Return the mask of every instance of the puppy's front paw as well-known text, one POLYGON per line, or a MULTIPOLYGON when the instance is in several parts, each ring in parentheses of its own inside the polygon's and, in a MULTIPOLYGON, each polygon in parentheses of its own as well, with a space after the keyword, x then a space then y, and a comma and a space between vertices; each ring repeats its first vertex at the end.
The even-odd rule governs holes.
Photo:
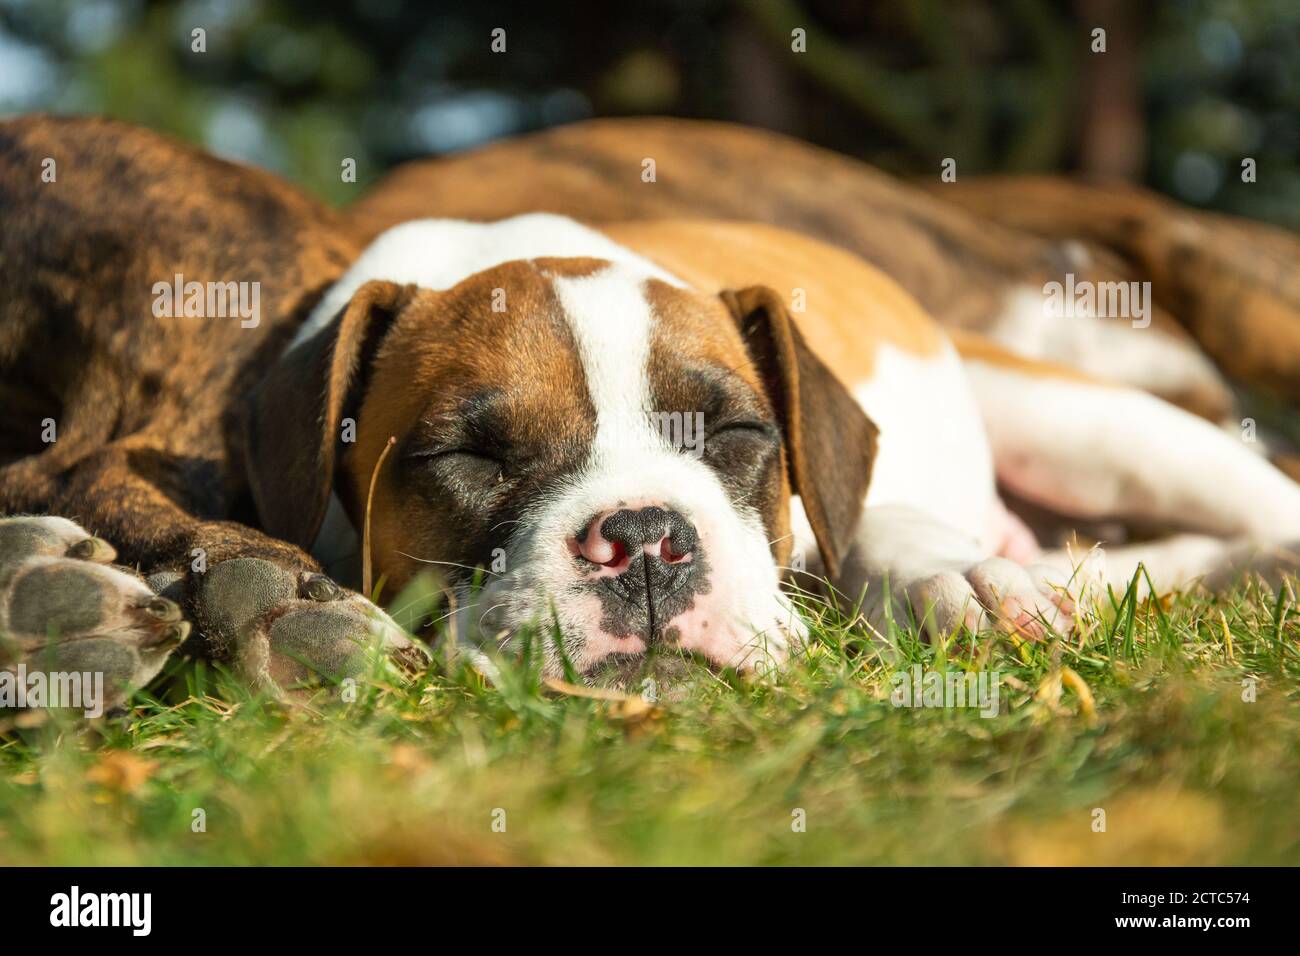
POLYGON ((973 632, 992 626, 1031 640, 1042 640, 1050 633, 1067 634, 1075 627, 1076 599, 1066 581, 1057 582, 1058 574, 1053 569, 1038 565, 1022 566, 1000 556, 978 561, 964 572, 947 570, 916 580, 906 589, 917 619, 923 622, 932 639, 937 639, 963 626, 973 632))
POLYGON ((218 563, 202 576, 195 598, 203 632, 236 663, 242 674, 257 686, 286 689, 323 680, 334 681, 366 672, 375 651, 412 664, 420 659, 420 651, 401 628, 380 609, 360 595, 340 587, 323 574, 286 569, 261 558, 235 558, 218 563))
POLYGON ((116 557, 113 547, 67 519, 48 516, 0 518, 0 669, 16 675, 21 665, 29 676, 41 672, 49 682, 54 674, 102 674, 105 711, 122 705, 133 691, 149 682, 190 632, 178 604, 155 594, 135 573, 109 564, 116 557))

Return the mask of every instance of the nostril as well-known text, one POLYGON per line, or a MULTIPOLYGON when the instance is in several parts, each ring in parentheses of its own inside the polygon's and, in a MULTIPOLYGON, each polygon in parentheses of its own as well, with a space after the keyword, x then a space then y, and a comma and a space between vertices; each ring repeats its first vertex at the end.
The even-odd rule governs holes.
POLYGON ((690 552, 686 551, 679 553, 675 550, 670 536, 666 536, 659 542, 659 557, 667 563, 672 564, 678 563, 690 559, 690 552))
POLYGON ((690 560, 698 544, 698 535, 694 526, 678 513, 672 513, 668 532, 660 543, 660 553, 663 560, 668 563, 678 563, 690 560))
POLYGON ((624 563, 627 557, 627 551, 625 546, 620 542, 612 542, 612 554, 607 560, 594 562, 607 567, 616 567, 624 563))
POLYGON ((583 540, 579 542, 579 551, 583 557, 594 563, 603 565, 609 563, 617 553, 618 544, 607 539, 600 535, 598 531, 593 531, 583 540))
POLYGON ((575 554, 594 564, 605 567, 616 567, 626 562, 628 551, 625 542, 616 537, 612 538, 607 535, 604 527, 608 519, 608 515, 602 514, 593 519, 579 535, 570 541, 570 550, 575 554))

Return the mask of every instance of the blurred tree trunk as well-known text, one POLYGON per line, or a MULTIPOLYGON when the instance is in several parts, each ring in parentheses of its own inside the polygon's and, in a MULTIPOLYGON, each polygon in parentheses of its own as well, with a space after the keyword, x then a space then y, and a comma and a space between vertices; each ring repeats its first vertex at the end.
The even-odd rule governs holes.
POLYGON ((1087 177, 1106 180, 1140 181, 1145 162, 1145 129, 1143 124, 1140 79, 1138 65, 1137 21, 1131 0, 1077 0, 1076 9, 1089 46, 1085 61, 1084 84, 1077 156, 1080 171, 1087 177), (1091 52, 1091 33, 1096 26, 1106 29, 1106 49, 1104 53, 1091 52))
POLYGON ((728 76, 730 85, 729 106, 736 121, 799 136, 806 135, 790 72, 784 64, 777 62, 772 43, 747 22, 741 21, 732 25, 728 31, 726 50, 728 76))

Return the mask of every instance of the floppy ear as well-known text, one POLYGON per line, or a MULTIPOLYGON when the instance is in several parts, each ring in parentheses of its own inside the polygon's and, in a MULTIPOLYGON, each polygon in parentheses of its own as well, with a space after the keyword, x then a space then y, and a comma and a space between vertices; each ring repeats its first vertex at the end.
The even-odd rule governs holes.
POLYGON ((735 317, 750 354, 758 368, 783 430, 792 489, 801 497, 829 577, 836 576, 860 518, 876 452, 878 430, 845 387, 806 345, 780 296, 768 287, 756 286, 737 291, 723 291, 722 298, 735 317))
POLYGON ((347 305, 325 328, 287 353, 256 388, 248 402, 243 427, 245 462, 253 497, 262 526, 270 534, 310 550, 328 507, 342 435, 341 422, 357 413, 373 356, 394 318, 412 297, 417 287, 373 279, 358 289, 347 305))

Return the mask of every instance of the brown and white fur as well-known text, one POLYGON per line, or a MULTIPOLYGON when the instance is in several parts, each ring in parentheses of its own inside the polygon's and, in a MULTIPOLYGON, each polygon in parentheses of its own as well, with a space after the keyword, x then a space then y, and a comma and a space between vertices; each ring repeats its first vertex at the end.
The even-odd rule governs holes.
MULTIPOLYGON (((585 574, 559 542, 611 508, 650 504, 683 514, 698 527, 711 589, 666 623, 677 645, 729 665, 784 654, 803 629, 778 591, 779 571, 770 542, 786 525, 785 515, 740 509, 716 470, 664 442, 649 425, 650 412, 692 412, 691 401, 665 406, 665 382, 685 376, 689 357, 720 372, 743 372, 747 361, 738 339, 714 349, 705 345, 728 320, 710 299, 728 289, 759 284, 778 300, 798 299, 806 308, 793 318, 810 352, 821 357, 878 429, 863 508, 833 568, 822 562, 802 495, 791 499, 793 545, 814 573, 829 572, 838 590, 855 597, 864 588, 873 617, 911 612, 934 634, 995 622, 1037 637, 1049 627, 1067 631, 1084 580, 1125 586, 1142 559, 1158 588, 1185 585, 1206 574, 1221 584, 1245 568, 1295 565, 1285 547, 1300 541, 1300 487, 1212 425, 1142 392, 1095 381, 1075 371, 1016 358, 970 335, 956 346, 898 286, 854 256, 808 238, 759 224, 683 221, 620 224, 597 231, 561 217, 536 213, 490 224, 434 219, 407 223, 381 234, 331 291, 297 336, 301 344, 324 332, 327 319, 371 279, 450 291, 457 315, 501 289, 506 303, 516 301, 522 259, 548 286, 581 367, 547 377, 551 386, 525 414, 546 420, 546 405, 583 417, 561 387, 584 390, 590 402, 587 455, 566 476, 561 490, 527 507, 507 536, 505 568, 471 605, 467 591, 457 620, 462 634, 508 636, 526 621, 553 618, 566 636, 566 651, 580 669, 643 652, 646 640, 604 630, 599 606, 579 587, 585 574), (1027 499, 1079 516, 1144 518, 1187 528, 1186 536, 1113 554, 1046 552, 999 498, 998 481, 1027 499)), ((510 353, 516 333, 501 326, 537 323, 537 312, 511 306, 498 318, 475 312, 496 347, 510 353)), ((376 461, 387 431, 401 433, 407 420, 367 426, 369 447, 359 448, 357 482, 376 461)), ((414 346, 395 342, 374 365, 390 381, 417 378, 411 366, 395 377, 385 365, 414 346)), ((493 374, 528 387, 528 367, 501 365, 493 374)), ((844 453, 862 454, 845 420, 844 453)), ((383 390, 367 401, 390 406, 400 400, 383 390)), ((341 540, 333 527, 326 548, 337 555, 341 540)), ((428 396, 410 398, 412 416, 428 396)), ((558 420, 547 433, 566 435, 558 420)))

